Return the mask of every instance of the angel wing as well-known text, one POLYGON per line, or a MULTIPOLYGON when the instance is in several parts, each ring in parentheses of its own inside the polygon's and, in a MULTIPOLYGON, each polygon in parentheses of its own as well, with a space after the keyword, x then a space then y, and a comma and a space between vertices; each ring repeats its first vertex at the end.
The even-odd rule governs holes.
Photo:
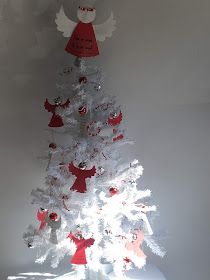
POLYGON ((49 103, 48 99, 46 99, 44 105, 45 109, 49 112, 52 112, 53 113, 56 107, 56 105, 53 105, 49 103))
POLYGON ((94 165, 93 168, 89 170, 83 170, 84 174, 85 174, 86 178, 90 178, 95 175, 96 171, 96 169, 94 165))
POLYGON ((78 176, 79 176, 80 172, 80 169, 74 166, 73 162, 69 164, 69 170, 73 175, 78 176))
POLYGON ((116 28, 116 20, 114 20, 114 16, 112 11, 111 14, 109 18, 103 23, 98 25, 93 25, 94 30, 95 32, 96 40, 99 41, 103 42, 107 37, 111 37, 113 32, 116 28))
POLYGON ((95 240, 92 238, 85 240, 85 246, 88 247, 92 246, 94 244, 95 240))
POLYGON ((70 37, 77 24, 77 23, 74 22, 67 17, 64 11, 63 5, 62 5, 59 12, 56 14, 56 18, 55 21, 57 25, 57 29, 62 32, 64 37, 70 37))
POLYGON ((68 98, 67 101, 63 104, 59 106, 63 108, 64 108, 64 109, 68 107, 70 103, 70 100, 68 98))

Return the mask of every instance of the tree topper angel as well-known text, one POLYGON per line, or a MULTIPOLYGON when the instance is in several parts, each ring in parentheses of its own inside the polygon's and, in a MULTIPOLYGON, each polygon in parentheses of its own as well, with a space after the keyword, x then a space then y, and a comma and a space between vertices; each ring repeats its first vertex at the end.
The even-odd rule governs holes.
POLYGON ((79 20, 79 23, 75 23, 66 16, 63 6, 61 6, 60 11, 56 15, 56 19, 55 21, 57 25, 57 29, 62 32, 64 37, 70 37, 65 49, 67 52, 77 57, 93 57, 99 55, 98 44, 97 46, 97 41, 104 41, 107 37, 111 37, 113 32, 116 28, 116 22, 113 16, 113 12, 111 12, 110 17, 103 23, 98 25, 94 25, 91 23, 95 20, 96 14, 96 9, 90 6, 79 6, 77 13, 77 16, 79 20))

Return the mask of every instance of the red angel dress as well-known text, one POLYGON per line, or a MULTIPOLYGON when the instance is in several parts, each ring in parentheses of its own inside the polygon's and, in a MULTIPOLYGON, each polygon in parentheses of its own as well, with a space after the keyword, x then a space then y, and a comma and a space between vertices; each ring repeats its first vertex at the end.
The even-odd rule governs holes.
POLYGON ((93 57, 99 55, 98 45, 97 44, 95 35, 92 23, 87 23, 79 22, 76 27, 72 34, 68 43, 65 49, 68 53, 70 53, 75 56, 80 57, 93 57))
POLYGON ((50 127, 61 127, 65 124, 63 124, 63 120, 61 116, 60 115, 56 113, 57 108, 62 108, 64 109, 68 107, 70 103, 69 99, 63 104, 60 103, 62 102, 57 100, 59 99, 55 99, 55 104, 53 104, 53 105, 48 102, 48 99, 46 99, 44 106, 47 111, 53 113, 52 117, 48 125, 50 127))
POLYGON ((90 178, 96 174, 96 169, 94 165, 93 168, 89 170, 85 170, 80 168, 75 167, 73 163, 70 163, 69 166, 69 171, 74 175, 77 177, 72 187, 71 186, 71 190, 73 190, 78 192, 83 193, 87 191, 86 184, 86 178, 90 178))
POLYGON ((83 265, 87 264, 86 254, 85 252, 86 248, 91 246, 93 245, 95 240, 92 238, 86 239, 82 238, 80 239, 76 237, 70 232, 70 234, 68 236, 75 244, 77 248, 75 253, 71 260, 69 261, 73 264, 79 265, 83 265))

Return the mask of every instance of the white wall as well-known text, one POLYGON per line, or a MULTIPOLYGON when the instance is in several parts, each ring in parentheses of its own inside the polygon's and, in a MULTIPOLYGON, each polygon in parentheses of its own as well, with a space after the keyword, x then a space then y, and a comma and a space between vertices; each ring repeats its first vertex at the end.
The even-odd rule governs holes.
MULTIPOLYGON (((136 141, 136 145, 129 152, 140 159, 146 170, 141 183, 153 189, 153 197, 159 206, 160 214, 156 221, 156 231, 163 230, 168 234, 162 242, 169 253, 163 260, 152 256, 152 261, 157 264, 170 280, 208 280, 210 273, 210 223, 209 219, 210 209, 210 97, 210 0, 105 0, 98 4, 98 23, 107 17, 112 7, 118 23, 118 28, 113 37, 100 46, 101 56, 94 60, 96 64, 103 66, 106 76, 107 90, 119 97, 119 101, 124 108, 128 134, 136 141)), ((33 262, 34 252, 26 248, 22 240, 22 233, 28 224, 35 221, 35 210, 30 204, 30 190, 43 185, 45 164, 36 158, 45 152, 47 135, 44 130, 47 124, 48 115, 44 111, 42 105, 45 98, 56 96, 55 83, 56 71, 66 63, 71 63, 72 58, 63 51, 66 40, 56 31, 53 21, 61 1, 55 0, 4 0, 9 4, 0 23, 0 72, 1 111, 0 166, 1 174, 0 197, 0 276, 34 266, 33 262), (41 16, 36 16, 39 11, 45 11, 41 16)), ((75 17, 75 11, 70 9, 70 1, 65 1, 67 14, 75 17)))

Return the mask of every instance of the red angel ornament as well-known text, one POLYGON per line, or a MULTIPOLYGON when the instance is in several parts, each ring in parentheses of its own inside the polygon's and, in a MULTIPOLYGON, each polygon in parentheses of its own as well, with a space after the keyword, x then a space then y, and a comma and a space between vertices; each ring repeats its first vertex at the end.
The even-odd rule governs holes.
POLYGON ((79 265, 83 265, 87 264, 87 262, 85 250, 89 247, 93 245, 95 241, 93 238, 85 239, 84 239, 81 234, 79 238, 78 238, 73 235, 71 231, 70 234, 68 236, 75 244, 77 248, 75 253, 71 260, 69 261, 73 264, 79 265))
POLYGON ((96 174, 96 169, 94 165, 91 170, 86 170, 86 165, 85 163, 81 163, 80 162, 79 167, 74 166, 73 162, 72 164, 71 162, 69 165, 69 171, 74 175, 77 177, 71 189, 72 190, 76 191, 80 193, 84 193, 87 191, 86 184, 86 178, 90 178, 96 174))
POLYGON ((108 124, 111 126, 115 126, 119 125, 122 121, 123 116, 121 110, 118 115, 117 113, 116 113, 112 115, 108 118, 108 124))
POLYGON ((68 107, 70 103, 69 99, 63 104, 61 104, 62 102, 60 97, 59 97, 54 100, 55 105, 54 103, 53 105, 48 102, 48 99, 46 99, 44 106, 47 111, 53 113, 52 117, 48 125, 50 127, 61 127, 65 124, 63 124, 63 120, 61 116, 60 115, 56 113, 57 108, 62 108, 64 109, 68 107))
POLYGON ((116 28, 116 22, 113 18, 113 12, 110 16, 104 23, 98 25, 94 25, 91 23, 95 20, 96 14, 96 9, 90 5, 86 6, 81 6, 78 8, 77 15, 80 23, 75 23, 66 16, 62 5, 59 12, 56 15, 56 19, 55 21, 57 25, 57 29, 62 32, 64 37, 71 37, 65 49, 68 52, 75 56, 80 57, 93 57, 99 55, 98 44, 97 46, 97 41, 104 41, 107 37, 111 37, 113 32, 116 28))

